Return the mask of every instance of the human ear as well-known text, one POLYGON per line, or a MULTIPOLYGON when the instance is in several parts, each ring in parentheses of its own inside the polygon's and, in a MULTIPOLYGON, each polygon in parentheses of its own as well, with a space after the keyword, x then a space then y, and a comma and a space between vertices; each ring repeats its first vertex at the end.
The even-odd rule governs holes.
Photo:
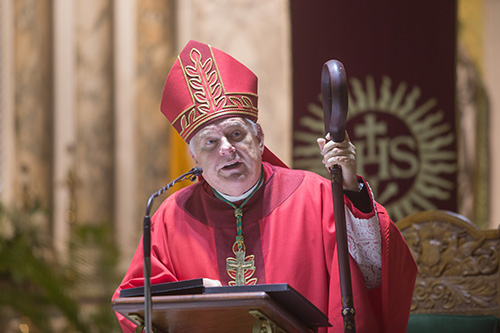
POLYGON ((198 165, 199 165, 197 160, 196 157, 195 153, 191 150, 191 148, 190 146, 188 150, 191 157, 197 166, 198 165))
POLYGON ((262 127, 259 125, 261 124, 256 124, 257 131, 257 135, 256 136, 258 140, 259 144, 259 148, 261 151, 262 154, 264 151, 265 146, 264 145, 264 133, 262 127))

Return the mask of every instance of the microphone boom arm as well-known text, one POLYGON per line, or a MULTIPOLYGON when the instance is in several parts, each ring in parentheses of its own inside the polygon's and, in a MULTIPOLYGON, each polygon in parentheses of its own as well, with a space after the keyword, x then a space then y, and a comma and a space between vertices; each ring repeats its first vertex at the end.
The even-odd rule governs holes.
POLYGON ((143 244, 144 266, 144 310, 145 314, 144 323, 144 332, 149 333, 153 332, 152 325, 152 319, 151 315, 152 309, 151 282, 151 224, 150 213, 153 202, 155 198, 161 195, 177 183, 187 179, 194 181, 196 177, 202 174, 203 170, 199 167, 195 167, 188 172, 183 174, 156 192, 151 195, 148 201, 146 209, 146 214, 144 218, 143 231, 143 244))
POLYGON ((188 179, 192 181, 196 180, 196 177, 201 175, 203 171, 200 167, 195 167, 190 170, 190 171, 183 174, 175 179, 170 183, 163 187, 159 190, 151 195, 148 201, 146 209, 146 216, 149 216, 152 204, 155 198, 161 195, 176 184, 177 183, 185 180, 188 179))

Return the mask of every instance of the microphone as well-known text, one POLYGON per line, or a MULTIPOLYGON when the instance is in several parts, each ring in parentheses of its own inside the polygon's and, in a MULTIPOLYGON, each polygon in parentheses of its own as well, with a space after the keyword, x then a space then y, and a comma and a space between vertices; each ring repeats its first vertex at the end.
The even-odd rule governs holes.
POLYGON ((159 190, 157 192, 153 193, 149 199, 146 210, 146 216, 148 216, 150 212, 152 203, 155 198, 161 195, 176 184, 177 183, 182 181, 186 179, 189 179, 190 181, 194 181, 197 177, 201 175, 203 171, 201 167, 194 167, 194 168, 175 179, 170 183, 163 187, 159 190))
POLYGON ((144 331, 148 333, 152 332, 152 320, 151 313, 152 309, 151 288, 151 225, 150 212, 152 204, 155 198, 161 195, 177 183, 187 179, 193 181, 202 174, 203 170, 199 167, 194 167, 189 171, 176 178, 170 183, 151 195, 148 201, 146 209, 146 214, 144 218, 143 233, 143 243, 144 265, 144 298, 145 314, 144 331))
POLYGON ((189 172, 193 174, 191 175, 198 177, 196 176, 200 176, 203 172, 202 168, 200 167, 195 167, 189 172))

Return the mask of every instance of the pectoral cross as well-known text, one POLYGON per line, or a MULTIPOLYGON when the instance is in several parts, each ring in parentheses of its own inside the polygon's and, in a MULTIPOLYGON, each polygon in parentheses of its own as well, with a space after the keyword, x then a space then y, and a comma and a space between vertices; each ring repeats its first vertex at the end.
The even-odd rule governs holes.
POLYGON ((234 279, 234 281, 230 281, 229 285, 243 286, 244 285, 252 285, 257 283, 257 278, 250 279, 255 272, 254 255, 250 255, 246 256, 246 251, 244 246, 239 250, 236 241, 234 246, 233 244, 233 252, 237 258, 230 257, 226 258, 226 269, 229 276, 234 279))

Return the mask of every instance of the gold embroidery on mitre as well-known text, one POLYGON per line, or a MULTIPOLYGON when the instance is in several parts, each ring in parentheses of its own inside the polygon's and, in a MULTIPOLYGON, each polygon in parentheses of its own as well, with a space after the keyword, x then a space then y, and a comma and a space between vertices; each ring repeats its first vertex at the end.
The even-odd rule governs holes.
POLYGON ((183 65, 179 56, 178 60, 183 73, 192 99, 195 104, 182 112, 172 123, 179 121, 180 127, 179 134, 185 139, 202 124, 219 116, 221 112, 225 114, 239 113, 245 116, 257 118, 258 114, 258 110, 251 97, 256 98, 257 94, 231 92, 226 94, 223 83, 212 53, 212 57, 204 60, 201 53, 198 49, 193 48, 190 53, 190 65, 183 65))
POLYGON ((201 114, 215 112, 222 109, 225 103, 226 98, 221 87, 221 81, 219 73, 214 68, 214 62, 212 58, 210 58, 203 60, 200 51, 195 48, 193 48, 190 53, 190 57, 192 64, 183 68, 188 78, 188 84, 197 104, 198 104, 197 109, 201 114))

